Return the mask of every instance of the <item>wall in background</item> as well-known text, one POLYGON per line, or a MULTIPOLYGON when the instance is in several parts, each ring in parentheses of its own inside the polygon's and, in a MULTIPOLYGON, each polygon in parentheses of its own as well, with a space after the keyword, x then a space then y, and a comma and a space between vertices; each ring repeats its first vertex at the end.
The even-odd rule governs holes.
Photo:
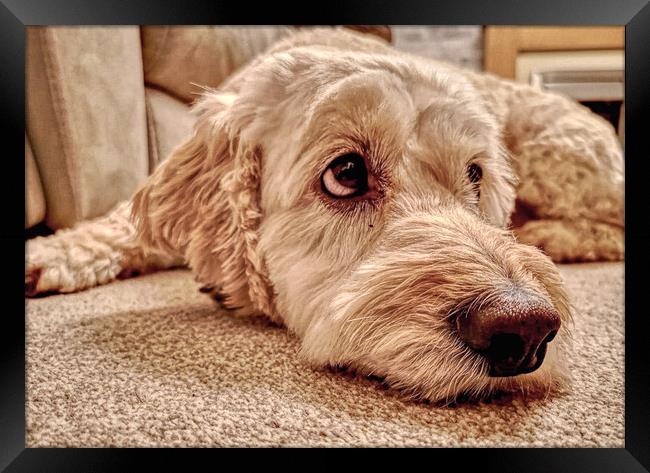
POLYGON ((483 70, 483 26, 391 26, 394 46, 398 49, 430 58, 450 62, 476 70, 483 70))

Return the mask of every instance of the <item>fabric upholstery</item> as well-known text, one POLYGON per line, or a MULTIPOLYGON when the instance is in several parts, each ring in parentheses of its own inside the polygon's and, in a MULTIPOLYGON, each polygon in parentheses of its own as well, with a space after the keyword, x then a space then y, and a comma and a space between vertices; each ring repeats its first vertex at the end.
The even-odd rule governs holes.
POLYGON ((25 137, 25 173, 26 179, 25 183, 26 189, 25 216, 25 228, 28 228, 42 221, 45 216, 46 205, 41 181, 30 143, 26 135, 25 137))
POLYGON ((294 28, 289 27, 264 27, 260 26, 240 27, 208 26, 144 26, 142 30, 142 42, 145 80, 149 84, 166 90, 187 103, 193 102, 202 91, 201 86, 216 87, 231 73, 280 38, 290 35, 294 28))
POLYGON ((168 94, 159 90, 147 87, 146 92, 147 117, 149 144, 149 173, 153 171, 157 165, 169 156, 173 149, 191 135, 196 116, 191 114, 189 106, 168 94))
POLYGON ((148 173, 147 131, 139 27, 28 27, 27 32, 27 60, 26 77, 27 129, 42 178, 47 205, 47 224, 54 229, 70 226, 79 221, 104 214, 120 201, 129 198, 148 173))

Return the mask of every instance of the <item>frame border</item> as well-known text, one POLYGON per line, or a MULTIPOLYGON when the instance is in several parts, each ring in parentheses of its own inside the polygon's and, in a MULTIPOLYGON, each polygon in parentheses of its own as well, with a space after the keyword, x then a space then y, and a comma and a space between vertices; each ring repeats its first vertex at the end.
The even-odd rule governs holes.
MULTIPOLYGON (((631 217, 626 219, 625 297, 626 305, 625 330, 626 340, 625 449, 469 449, 458 455, 455 449, 436 449, 436 465, 446 456, 453 465, 477 464, 483 470, 546 472, 550 471, 627 472, 647 472, 650 466, 650 359, 642 311, 647 290, 643 276, 650 265, 650 231, 645 228, 642 203, 648 200, 642 190, 650 173, 646 149, 642 115, 650 108, 650 7, 647 0, 574 0, 570 3, 554 0, 539 2, 511 0, 491 1, 488 9, 482 0, 456 0, 445 4, 416 0, 378 0, 370 5, 359 0, 343 3, 338 0, 313 6, 311 11, 286 4, 283 9, 276 1, 254 8, 233 2, 186 0, 180 5, 173 0, 158 0, 154 5, 142 0, 116 5, 117 0, 3 0, 0 4, 0 92, 4 106, 0 118, 1 127, 7 131, 9 154, 24 153, 25 97, 25 27, 30 25, 171 24, 418 24, 626 25, 625 48, 626 128, 625 203, 631 217)), ((5 252, 4 263, 11 268, 1 287, 5 316, 0 337, 0 468, 9 471, 108 471, 131 466, 137 456, 169 465, 171 452, 159 449, 134 450, 25 448, 25 320, 24 291, 17 275, 24 270, 24 225, 19 214, 26 209, 13 203, 25 195, 25 169, 11 156, 7 164, 12 175, 0 189, 3 202, 9 203, 5 209, 1 236, 5 252)))

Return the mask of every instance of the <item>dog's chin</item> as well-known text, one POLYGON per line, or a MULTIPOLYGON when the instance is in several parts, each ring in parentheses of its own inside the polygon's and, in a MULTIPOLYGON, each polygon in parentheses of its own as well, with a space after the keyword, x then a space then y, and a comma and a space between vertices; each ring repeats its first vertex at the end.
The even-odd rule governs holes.
POLYGON ((487 370, 475 370, 476 366, 468 366, 445 378, 434 375, 428 378, 413 379, 406 372, 398 373, 391 370, 383 371, 381 367, 369 360, 358 359, 345 364, 340 361, 335 366, 344 366, 349 370, 361 375, 371 375, 381 380, 386 385, 398 391, 401 396, 410 400, 430 402, 438 406, 447 406, 467 402, 490 401, 508 394, 526 401, 547 399, 567 393, 570 388, 572 381, 568 371, 558 365, 544 362, 537 370, 530 373, 507 377, 492 377, 487 374, 487 370))
POLYGON ((302 344, 302 355, 316 366, 327 366, 344 367, 361 375, 371 375, 383 379, 385 384, 399 391, 405 398, 447 405, 463 400, 473 401, 486 400, 504 393, 515 393, 528 399, 549 398, 564 392, 570 387, 571 381, 565 353, 571 347, 568 331, 562 330, 549 346, 543 364, 533 372, 507 377, 494 377, 489 375, 489 364, 482 356, 472 351, 450 330, 437 330, 435 338, 427 337, 421 326, 406 324, 399 326, 385 326, 364 332, 358 325, 342 323, 341 319, 328 319, 315 325, 307 332, 302 344))

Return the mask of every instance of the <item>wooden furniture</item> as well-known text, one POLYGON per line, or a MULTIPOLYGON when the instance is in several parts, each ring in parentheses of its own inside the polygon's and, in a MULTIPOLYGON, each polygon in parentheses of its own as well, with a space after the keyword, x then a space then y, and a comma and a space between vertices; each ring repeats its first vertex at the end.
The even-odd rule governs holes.
POLYGON ((572 51, 595 50, 624 50, 624 26, 604 27, 568 27, 546 26, 521 27, 517 26, 487 26, 485 30, 484 43, 484 70, 511 79, 515 78, 517 56, 524 52, 541 51, 572 51))
POLYGON ((624 145, 624 51, 625 31, 623 26, 572 27, 552 26, 515 27, 507 26, 486 26, 484 33, 484 70, 508 79, 531 84, 546 90, 551 90, 568 96, 588 107, 608 120, 618 132, 620 140, 624 145))

